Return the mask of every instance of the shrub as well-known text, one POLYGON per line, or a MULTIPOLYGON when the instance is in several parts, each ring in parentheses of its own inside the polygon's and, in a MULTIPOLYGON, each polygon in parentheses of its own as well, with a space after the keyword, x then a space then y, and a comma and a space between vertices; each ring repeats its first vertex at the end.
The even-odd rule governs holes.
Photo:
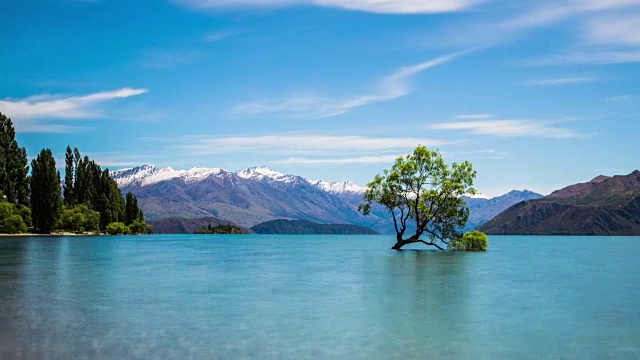
POLYGON ((134 221, 129 225, 130 232, 133 234, 151 234, 153 229, 152 229, 151 225, 148 224, 142 220, 139 219, 134 221))
POLYGON ((99 229, 100 214, 97 212, 90 209, 87 205, 82 204, 71 208, 64 208, 61 213, 57 227, 58 229, 76 232, 91 231, 95 231, 99 229))
POLYGON ((130 229, 124 223, 120 222, 113 222, 109 224, 108 224, 106 228, 107 233, 110 235, 126 235, 130 233, 130 229))
POLYGON ((477 230, 465 233, 462 238, 452 241, 448 246, 448 250, 467 251, 486 251, 488 247, 488 238, 486 234, 477 230))
POLYGON ((25 206, 12 204, 0 198, 0 233, 6 233, 10 234, 19 233, 26 233, 28 230, 28 225, 31 221, 29 209, 25 206))
POLYGON ((5 233, 13 234, 26 233, 28 230, 27 226, 23 220, 21 216, 16 214, 17 215, 12 215, 6 218, 2 221, 0 221, 0 232, 5 233))

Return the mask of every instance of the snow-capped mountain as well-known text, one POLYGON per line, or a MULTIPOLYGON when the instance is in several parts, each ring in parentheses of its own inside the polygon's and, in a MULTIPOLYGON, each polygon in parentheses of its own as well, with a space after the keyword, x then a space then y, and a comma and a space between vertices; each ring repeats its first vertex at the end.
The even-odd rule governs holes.
MULTIPOLYGON (((170 167, 158 168, 152 165, 144 165, 134 168, 118 170, 111 173, 111 176, 116 182, 120 188, 135 186, 146 186, 173 179, 180 179, 186 182, 200 181, 211 176, 222 176, 232 174, 232 173, 220 168, 205 168, 197 166, 188 170, 177 170, 170 167)), ((244 179, 269 183, 296 184, 308 183, 320 189, 332 194, 363 194, 366 188, 358 185, 350 181, 336 182, 329 182, 321 180, 310 180, 299 176, 281 173, 265 166, 252 167, 236 172, 235 175, 244 179)))
POLYGON ((198 167, 187 170, 176 170, 172 168, 158 168, 148 164, 137 168, 115 171, 111 175, 123 192, 132 191, 137 197, 140 205, 149 220, 173 217, 193 218, 200 217, 213 217, 247 227, 266 221, 278 219, 306 220, 319 223, 337 223, 361 225, 385 232, 390 230, 387 225, 389 220, 375 215, 365 216, 358 212, 357 206, 362 200, 362 188, 350 182, 339 182, 311 181, 299 176, 281 173, 266 167, 254 167, 236 172, 230 172, 218 168, 210 169, 198 167))
POLYGON ((197 166, 188 170, 176 170, 170 167, 158 168, 151 165, 143 165, 139 167, 128 169, 118 170, 111 173, 111 177, 116 181, 117 185, 121 188, 132 186, 145 186, 155 184, 167 180, 179 178, 186 182, 191 182, 200 181, 212 175, 223 175, 228 172, 219 168, 205 168, 197 166))
POLYGON ((484 199, 489 200, 490 198, 486 195, 482 193, 477 193, 473 195, 472 194, 468 194, 464 195, 466 197, 472 199, 484 199))
MULTIPOLYGON (((263 166, 250 168, 233 173, 219 168, 194 167, 188 170, 177 170, 170 167, 158 168, 151 165, 144 165, 139 167, 115 171, 110 174, 123 192, 132 191, 137 197, 140 205, 149 220, 168 218, 205 218, 212 217, 237 224, 248 228, 262 222, 278 219, 306 220, 318 223, 339 223, 366 226, 383 233, 393 232, 393 226, 386 210, 380 206, 374 208, 369 216, 362 215, 357 209, 366 188, 349 181, 339 182, 330 182, 319 180, 309 180, 299 176, 282 173, 263 166)), ((480 194, 464 197, 471 211, 466 230, 474 229, 510 206, 520 201, 542 196, 528 191, 513 191, 502 196, 490 199, 480 194)))
POLYGON ((347 193, 354 194, 363 194, 367 187, 360 186, 350 181, 338 182, 329 182, 321 180, 308 180, 311 184, 323 190, 332 194, 343 194, 347 193))
POLYGON ((268 182, 276 182, 288 184, 294 184, 298 183, 309 182, 307 180, 299 176, 284 174, 273 170, 264 166, 259 167, 251 167, 247 169, 236 172, 238 173, 235 174, 241 178, 257 181, 268 182))

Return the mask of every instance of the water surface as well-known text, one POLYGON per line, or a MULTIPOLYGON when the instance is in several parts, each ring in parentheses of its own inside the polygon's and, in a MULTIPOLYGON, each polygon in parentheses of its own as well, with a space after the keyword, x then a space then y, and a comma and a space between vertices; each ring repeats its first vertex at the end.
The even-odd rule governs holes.
POLYGON ((491 237, 489 253, 456 253, 408 250, 397 252, 389 249, 394 239, 386 236, 183 235, 152 236, 118 237, 0 238, 0 358, 127 358, 138 359, 165 358, 269 358, 402 359, 406 358, 495 359, 534 358, 631 359, 640 358, 640 237, 491 237))

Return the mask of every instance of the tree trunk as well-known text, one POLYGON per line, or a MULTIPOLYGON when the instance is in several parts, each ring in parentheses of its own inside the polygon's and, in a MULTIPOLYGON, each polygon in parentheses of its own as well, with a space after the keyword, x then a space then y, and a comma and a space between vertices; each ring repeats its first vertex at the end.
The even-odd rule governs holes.
POLYGON ((399 250, 404 246, 408 244, 418 242, 418 237, 414 235, 409 238, 405 240, 402 239, 402 235, 398 234, 397 236, 396 243, 392 248, 394 250, 399 250))
POLYGON ((440 250, 444 250, 445 249, 438 245, 434 242, 427 242, 423 240, 420 240, 418 235, 411 236, 411 237, 405 240, 403 240, 401 235, 399 234, 398 233, 396 244, 391 248, 394 250, 399 250, 404 246, 408 244, 420 242, 425 244, 426 245, 434 246, 440 250))

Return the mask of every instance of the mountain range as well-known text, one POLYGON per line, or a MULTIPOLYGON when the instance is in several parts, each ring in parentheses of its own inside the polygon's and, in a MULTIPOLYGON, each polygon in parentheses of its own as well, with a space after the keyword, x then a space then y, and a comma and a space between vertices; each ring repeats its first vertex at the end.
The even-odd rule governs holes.
POLYGON ((511 207, 483 225, 480 230, 489 234, 534 235, 640 235, 640 170, 636 170, 627 175, 607 176, 599 176, 586 183, 581 183, 565 187, 539 199, 521 202, 511 207))
MULTIPOLYGON (((254 167, 236 172, 230 172, 223 169, 195 167, 188 170, 176 170, 170 167, 160 168, 149 165, 115 171, 111 175, 123 192, 132 192, 137 196, 139 205, 143 210, 146 217, 156 228, 166 232, 190 231, 195 228, 210 223, 232 223, 244 228, 250 228, 263 222, 282 219, 303 220, 324 224, 351 224, 367 227, 381 233, 393 233, 394 229, 389 214, 381 207, 373 207, 371 215, 365 216, 357 211, 365 188, 349 181, 333 182, 306 179, 299 176, 281 173, 265 167, 254 167)), ((493 199, 466 197, 472 211, 466 230, 471 230, 487 221, 504 209, 520 201, 542 196, 525 190, 512 192, 493 199)))

